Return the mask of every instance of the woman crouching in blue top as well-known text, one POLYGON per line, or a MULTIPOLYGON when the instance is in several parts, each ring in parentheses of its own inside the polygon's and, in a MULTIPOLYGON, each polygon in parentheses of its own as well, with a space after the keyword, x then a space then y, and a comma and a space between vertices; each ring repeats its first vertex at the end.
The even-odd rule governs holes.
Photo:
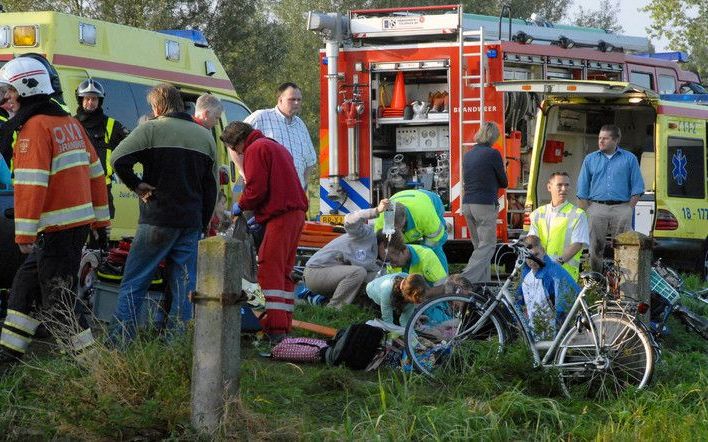
POLYGON ((419 274, 410 274, 400 272, 385 275, 375 279, 367 284, 366 288, 366 292, 369 298, 379 305, 381 310, 381 319, 387 323, 394 324, 394 313, 399 316, 399 325, 405 326, 413 313, 415 304, 419 304, 425 295, 428 288, 429 288, 423 276, 419 274))
MULTIPOLYGON (((399 272, 378 277, 366 285, 366 290, 368 297, 381 307, 381 318, 384 322, 395 324, 394 315, 399 315, 398 325, 406 326, 415 309, 416 305, 432 297, 439 296, 446 294, 471 295, 473 287, 471 283, 459 274, 449 276, 443 284, 431 287, 422 275, 399 272)), ((429 323, 441 323, 450 318, 441 310, 437 316, 435 312, 429 311, 428 316, 429 323)))

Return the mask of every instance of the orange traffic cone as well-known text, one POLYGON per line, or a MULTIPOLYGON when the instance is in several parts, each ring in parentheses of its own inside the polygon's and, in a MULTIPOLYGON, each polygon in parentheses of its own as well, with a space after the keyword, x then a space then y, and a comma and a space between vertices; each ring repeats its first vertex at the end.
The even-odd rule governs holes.
POLYGON ((402 113, 408 103, 407 102, 405 87, 404 76, 403 72, 399 71, 396 76, 394 84, 392 100, 388 109, 394 110, 402 113))

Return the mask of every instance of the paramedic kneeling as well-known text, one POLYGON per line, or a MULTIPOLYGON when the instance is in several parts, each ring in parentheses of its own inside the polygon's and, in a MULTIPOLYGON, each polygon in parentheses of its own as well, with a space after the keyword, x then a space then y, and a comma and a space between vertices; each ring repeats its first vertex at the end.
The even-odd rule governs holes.
POLYGON ((553 339, 558 328, 565 318, 565 314, 574 301, 580 289, 568 272, 559 264, 555 262, 547 255, 540 243, 539 236, 529 235, 524 239, 524 243, 534 257, 541 261, 543 265, 529 258, 522 269, 522 280, 517 292, 517 305, 521 308, 525 307, 530 327, 536 339, 541 340, 553 339))

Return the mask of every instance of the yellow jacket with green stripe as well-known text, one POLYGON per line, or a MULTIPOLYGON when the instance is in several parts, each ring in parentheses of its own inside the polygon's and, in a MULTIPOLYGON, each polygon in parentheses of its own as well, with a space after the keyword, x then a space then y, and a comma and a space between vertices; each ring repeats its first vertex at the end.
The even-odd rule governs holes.
MULTIPOLYGON (((443 210, 442 201, 434 201, 440 197, 433 193, 425 190, 415 190, 411 189, 398 192, 389 199, 393 203, 398 203, 402 205, 406 208, 406 225, 403 232, 404 240, 407 244, 416 243, 421 243, 433 247, 442 240, 446 232, 446 227, 442 218, 443 210)), ((375 220, 375 230, 379 231, 383 229, 383 213, 375 220)))
POLYGON ((405 246, 410 250, 411 259, 407 266, 402 268, 391 268, 388 273, 397 272, 404 272, 410 274, 421 274, 429 284, 436 285, 442 282, 448 275, 434 251, 428 247, 422 245, 412 244, 405 246))

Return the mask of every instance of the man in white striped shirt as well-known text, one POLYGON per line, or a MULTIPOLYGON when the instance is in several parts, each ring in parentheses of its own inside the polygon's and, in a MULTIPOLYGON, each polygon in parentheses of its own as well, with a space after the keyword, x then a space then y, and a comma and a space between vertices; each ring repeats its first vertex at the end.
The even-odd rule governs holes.
POLYGON ((278 102, 274 108, 257 110, 243 121, 264 133, 265 137, 270 137, 284 146, 291 153, 302 187, 306 189, 309 178, 315 170, 317 159, 313 144, 309 133, 303 121, 296 115, 301 111, 302 99, 302 92, 296 84, 291 82, 287 82, 280 85, 277 90, 278 94, 278 102))

